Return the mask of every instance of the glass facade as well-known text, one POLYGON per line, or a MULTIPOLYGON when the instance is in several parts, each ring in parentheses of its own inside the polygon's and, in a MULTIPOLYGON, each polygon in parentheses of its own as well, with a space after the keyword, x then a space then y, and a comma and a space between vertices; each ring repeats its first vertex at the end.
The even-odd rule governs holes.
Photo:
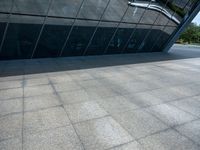
POLYGON ((21 59, 70 56, 98 55, 109 54, 135 53, 148 52, 158 52, 163 50, 167 42, 185 20, 189 17, 191 13, 199 4, 199 0, 0 0, 0 60, 11 59, 21 59))

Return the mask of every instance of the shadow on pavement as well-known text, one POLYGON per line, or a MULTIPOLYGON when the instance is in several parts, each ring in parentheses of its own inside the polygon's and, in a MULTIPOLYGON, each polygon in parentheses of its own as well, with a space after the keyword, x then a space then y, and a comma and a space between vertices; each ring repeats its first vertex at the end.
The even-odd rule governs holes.
POLYGON ((122 65, 134 64, 145 63, 172 60, 184 59, 195 58, 200 58, 200 48, 198 47, 192 47, 176 45, 167 53, 148 53, 130 54, 116 55, 94 56, 77 57, 59 58, 37 59, 27 60, 23 60, 1 61, 0 64, 0 77, 13 76, 28 74, 32 74, 45 73, 52 72, 65 71, 74 70, 87 69, 101 67, 115 66, 122 65))

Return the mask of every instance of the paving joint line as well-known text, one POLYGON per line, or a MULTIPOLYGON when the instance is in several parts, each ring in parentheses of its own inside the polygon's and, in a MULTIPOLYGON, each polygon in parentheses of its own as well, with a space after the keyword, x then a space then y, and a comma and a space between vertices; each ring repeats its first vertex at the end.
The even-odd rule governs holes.
POLYGON ((75 127, 72 122, 72 121, 69 116, 69 115, 65 109, 64 106, 63 102, 60 96, 57 92, 55 88, 53 83, 49 80, 49 77, 48 79, 50 84, 58 98, 59 102, 60 101, 62 108, 63 106, 63 110, 64 110, 67 117, 69 119, 72 126, 74 130, 74 131, 78 138, 80 142, 80 144, 81 144, 83 149, 86 150, 84 145, 75 127))
POLYGON ((24 150, 24 141, 25 143, 24 134, 24 117, 25 103, 25 98, 24 97, 25 93, 24 95, 25 90, 24 92, 25 80, 23 75, 22 88, 23 88, 23 92, 22 105, 22 134, 21 132, 22 136, 22 150, 24 150))
MULTIPOLYGON (((168 127, 170 127, 167 129, 171 130, 170 129, 176 131, 175 128, 176 130, 176 127, 180 126, 183 124, 178 124, 173 126, 169 125, 165 122, 152 113, 150 113, 150 114, 164 124, 168 127)), ((200 145, 198 144, 194 141, 191 139, 190 139, 186 136, 182 134, 179 134, 184 137, 193 143, 197 145, 200 145)), ((192 120, 188 122, 183 123, 185 124, 190 123, 190 122, 195 121, 200 119, 198 118, 193 120, 192 120)), ((178 132, 177 132, 178 134, 180 133, 178 132)), ((157 134, 159 134, 158 132, 157 134)), ((148 112, 147 111, 147 113, 148 113, 148 112)), ((148 137, 148 136, 147 135, 147 137, 148 137)))

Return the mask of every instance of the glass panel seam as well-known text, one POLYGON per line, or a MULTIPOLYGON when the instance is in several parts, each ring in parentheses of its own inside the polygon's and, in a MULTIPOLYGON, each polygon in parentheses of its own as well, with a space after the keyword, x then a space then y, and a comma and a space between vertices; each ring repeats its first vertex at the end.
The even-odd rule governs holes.
POLYGON ((7 19, 8 19, 6 23, 6 27, 5 27, 2 40, 0 46, 0 54, 2 51, 3 45, 6 37, 8 28, 10 23, 10 18, 11 18, 14 6, 14 4, 15 0, 12 0, 12 2, 10 10, 8 15, 9 15, 7 19))
POLYGON ((75 24, 78 16, 85 1, 86 0, 82 0, 81 4, 78 10, 74 20, 71 27, 66 39, 63 45, 61 50, 60 51, 59 56, 62 56, 64 50, 67 44, 73 30, 75 24))
MULTIPOLYGON (((158 41, 162 34, 161 32, 158 36, 158 37, 155 41, 155 42, 152 46, 150 50, 150 52, 152 52, 154 47, 158 41)), ((169 19, 167 23, 166 24, 165 26, 164 24, 162 31, 163 31, 167 28, 170 21, 169 19)), ((186 4, 183 8, 183 9, 186 8, 190 1, 191 0, 188 0, 186 4)), ((173 17, 174 17, 177 11, 177 8, 172 15, 171 19, 173 17)), ((181 2, 180 0, 179 2, 181 2)), ((178 28, 177 26, 176 28, 178 28)))
POLYGON ((46 21, 48 17, 49 12, 52 5, 53 0, 50 0, 49 3, 49 4, 45 17, 43 21, 42 28, 41 26, 40 32, 37 39, 32 53, 31 58, 32 59, 33 58, 38 45, 40 39, 44 28, 46 23, 46 21))
POLYGON ((132 32, 128 40, 125 44, 123 48, 121 53, 122 53, 126 50, 125 49, 129 43, 132 37, 135 33, 137 27, 140 23, 147 9, 150 5, 152 2, 153 1, 150 1, 147 7, 146 7, 139 20, 132 32))
POLYGON ((84 56, 86 54, 88 49, 92 42, 97 31, 103 17, 111 1, 112 0, 109 0, 101 16, 99 22, 98 20, 98 24, 97 24, 95 29, 92 35, 86 48, 83 54, 84 56))

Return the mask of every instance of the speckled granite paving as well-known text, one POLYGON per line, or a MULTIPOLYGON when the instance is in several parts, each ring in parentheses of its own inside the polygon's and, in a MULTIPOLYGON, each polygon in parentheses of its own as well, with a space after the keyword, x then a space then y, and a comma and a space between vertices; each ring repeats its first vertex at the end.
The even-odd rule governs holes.
POLYGON ((200 58, 176 59, 170 55, 159 53, 153 54, 142 54, 88 57, 49 59, 6 61, 0 62, 1 73, 0 82, 0 150, 109 150, 200 150, 200 58), (141 59, 150 61, 139 62, 140 58, 141 59))

